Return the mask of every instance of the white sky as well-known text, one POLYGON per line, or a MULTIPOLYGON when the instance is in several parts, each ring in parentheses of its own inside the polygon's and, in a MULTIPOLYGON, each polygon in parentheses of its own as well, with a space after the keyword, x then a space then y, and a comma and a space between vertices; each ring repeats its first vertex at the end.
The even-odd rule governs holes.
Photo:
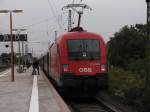
MULTIPOLYGON (((20 14, 13 14, 13 27, 16 28, 25 28, 28 30, 23 33, 28 33, 29 49, 30 53, 31 52, 33 48, 35 56, 36 55, 38 55, 42 53, 47 52, 46 51, 48 47, 48 42, 53 41, 54 39, 54 31, 57 30, 59 35, 60 34, 61 34, 67 26, 67 11, 62 11, 61 8, 69 3, 72 3, 73 0, 49 0, 50 4, 49 5, 48 0, 0 0, 0 10, 5 9, 13 10, 14 9, 22 9, 24 13, 20 14), (58 25, 58 13, 60 14, 59 19, 63 25, 61 31, 58 25), (40 43, 30 43, 32 42, 42 42, 40 43), (53 16, 57 16, 57 20, 55 17, 53 16), (57 12, 56 10, 57 7, 57 12), (27 27, 24 26, 29 26, 27 27)), ((97 33, 102 35, 103 36, 105 41, 108 41, 110 36, 111 38, 115 32, 119 31, 120 28, 125 25, 133 25, 137 23, 145 23, 146 21, 146 5, 145 0, 82 0, 82 3, 86 3, 94 10, 90 11, 85 11, 84 15, 82 19, 82 26, 88 31, 97 33)), ((4 34, 5 33, 9 33, 9 15, 7 14, 0 14, 0 32, 4 34)), ((3 46, 7 43, 0 43, 0 52, 10 52, 10 48, 6 48, 3 46)), ((15 50, 17 53, 17 43, 15 43, 15 50)), ((80 0, 75 0, 75 3, 79 3, 80 0)))

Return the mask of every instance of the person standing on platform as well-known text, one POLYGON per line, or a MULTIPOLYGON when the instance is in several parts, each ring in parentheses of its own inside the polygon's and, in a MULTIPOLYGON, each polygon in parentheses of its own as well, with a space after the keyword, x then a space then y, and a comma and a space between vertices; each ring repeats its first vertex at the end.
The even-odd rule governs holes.
POLYGON ((33 70, 32 75, 37 75, 35 74, 37 69, 38 75, 40 75, 39 68, 39 62, 40 61, 36 60, 34 61, 32 67, 33 65, 33 70))

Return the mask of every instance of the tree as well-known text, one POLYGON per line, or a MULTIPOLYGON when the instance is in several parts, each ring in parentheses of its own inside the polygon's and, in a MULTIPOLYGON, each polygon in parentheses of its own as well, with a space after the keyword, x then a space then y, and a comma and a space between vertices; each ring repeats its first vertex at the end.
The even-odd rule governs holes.
POLYGON ((8 65, 10 62, 10 54, 4 53, 2 53, 1 56, 2 60, 2 64, 4 64, 8 65))
POLYGON ((114 34, 114 35, 107 44, 108 50, 108 57, 110 64, 116 66, 124 68, 127 68, 128 64, 136 60, 145 58, 146 56, 146 45, 147 45, 145 25, 142 25, 138 24, 134 26, 125 26, 118 32, 114 34))
POLYGON ((114 34, 114 35, 107 44, 108 50, 108 57, 110 64, 124 69, 123 73, 118 70, 118 67, 116 71, 114 66, 110 71, 114 71, 109 73, 112 75, 114 82, 110 85, 115 85, 116 90, 120 93, 124 93, 124 98, 127 103, 136 107, 136 109, 140 112, 149 112, 150 108, 150 67, 150 36, 147 35, 146 26, 147 25, 137 24, 134 26, 125 26, 118 32, 114 34), (118 76, 122 77, 124 78, 119 78, 117 81, 118 76), (125 72, 129 70, 129 73, 125 72), (120 84, 117 83, 120 82, 120 84))
MULTIPOLYGON (((6 65, 10 65, 11 63, 11 53, 2 53, 0 57, 1 57, 2 63, 2 64, 6 65)), ((16 56, 16 53, 14 53, 14 63, 17 63, 18 59, 16 56)))

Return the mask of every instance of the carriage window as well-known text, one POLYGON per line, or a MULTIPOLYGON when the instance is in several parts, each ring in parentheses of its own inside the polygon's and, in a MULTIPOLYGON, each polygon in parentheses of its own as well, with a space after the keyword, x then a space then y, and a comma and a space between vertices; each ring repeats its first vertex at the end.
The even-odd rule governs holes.
POLYGON ((85 40, 68 40, 68 53, 69 59, 99 59, 100 57, 100 50, 99 41, 97 40, 92 39, 88 40, 84 39, 85 40))

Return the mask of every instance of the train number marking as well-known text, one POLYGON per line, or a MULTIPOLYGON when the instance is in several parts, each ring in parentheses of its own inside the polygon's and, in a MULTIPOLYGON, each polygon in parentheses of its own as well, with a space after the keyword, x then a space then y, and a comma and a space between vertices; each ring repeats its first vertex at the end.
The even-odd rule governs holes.
POLYGON ((92 72, 92 68, 79 68, 79 72, 82 72, 80 73, 85 72, 92 72))

